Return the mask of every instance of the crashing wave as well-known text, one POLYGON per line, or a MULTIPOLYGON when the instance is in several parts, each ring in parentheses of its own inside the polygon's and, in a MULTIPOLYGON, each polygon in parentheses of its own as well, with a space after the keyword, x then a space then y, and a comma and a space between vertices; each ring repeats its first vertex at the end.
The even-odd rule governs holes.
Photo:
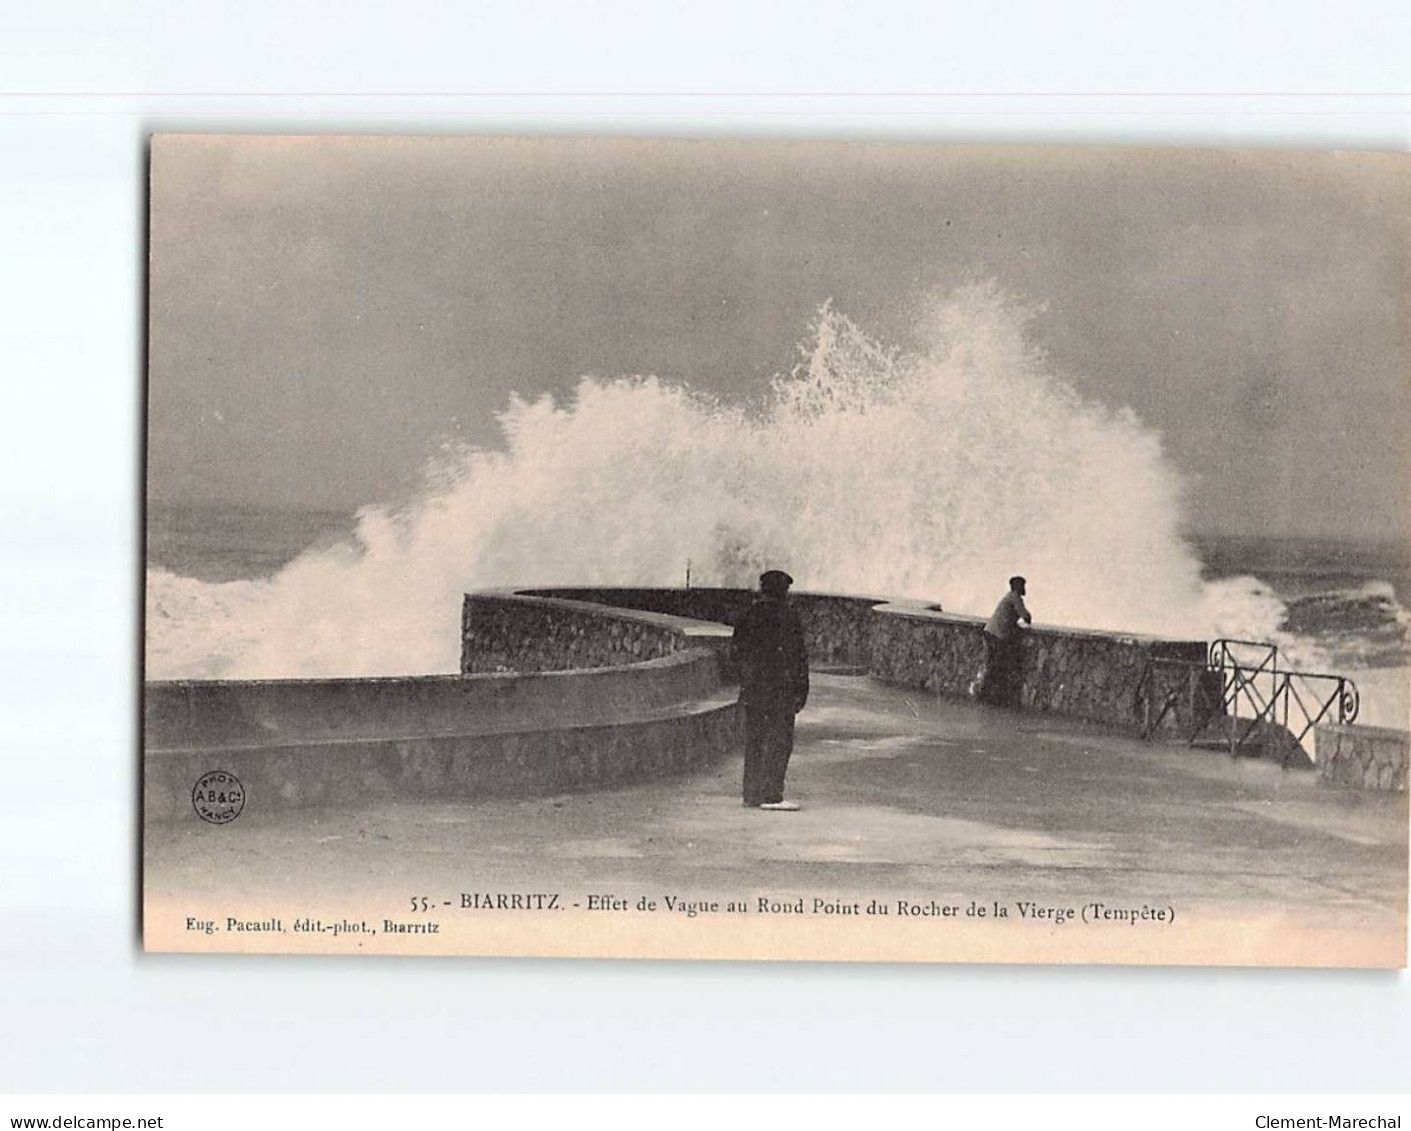
POLYGON ((457 669, 460 596, 469 588, 511 584, 681 584, 688 561, 698 584, 748 585, 766 564, 787 568, 803 589, 875 593, 940 601, 948 610, 987 615, 1010 574, 1026 573, 1035 614, 1042 622, 1182 636, 1286 637, 1284 604, 1253 577, 1203 581, 1197 556, 1181 535, 1182 484, 1154 432, 1127 409, 1112 409, 1080 395, 1032 344, 1026 331, 1031 313, 992 285, 976 285, 934 304, 915 352, 887 347, 827 304, 810 325, 797 368, 774 379, 752 410, 650 376, 580 381, 570 404, 515 398, 500 415, 501 449, 446 451, 429 468, 423 492, 409 507, 363 507, 351 543, 307 552, 268 579, 209 585, 154 568, 148 579, 148 678, 309 676, 444 672, 457 669))

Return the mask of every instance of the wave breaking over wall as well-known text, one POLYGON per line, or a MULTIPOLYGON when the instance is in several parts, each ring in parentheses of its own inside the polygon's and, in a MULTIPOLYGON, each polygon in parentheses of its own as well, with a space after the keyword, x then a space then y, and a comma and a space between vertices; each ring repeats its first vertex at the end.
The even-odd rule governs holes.
POLYGON ((1278 638, 1284 606, 1254 577, 1202 581, 1200 561, 1182 536, 1182 485, 1156 434, 1129 412, 1086 400, 1056 374, 1026 336, 1029 312, 991 285, 975 285, 933 305, 917 352, 890 349, 826 304, 811 325, 795 371, 774 379, 757 405, 729 404, 653 377, 581 380, 570 404, 516 398, 500 415, 503 447, 447 452, 429 468, 421 497, 402 508, 363 507, 351 543, 307 552, 271 577, 224 583, 201 582, 154 567, 148 578, 147 678, 242 678, 436 673, 457 670, 460 598, 466 590, 503 585, 680 585, 689 561, 693 583, 748 586, 767 565, 787 568, 804 589, 929 599, 954 612, 988 614, 1012 572, 1027 575, 1035 616, 1045 623, 1192 637, 1278 638))

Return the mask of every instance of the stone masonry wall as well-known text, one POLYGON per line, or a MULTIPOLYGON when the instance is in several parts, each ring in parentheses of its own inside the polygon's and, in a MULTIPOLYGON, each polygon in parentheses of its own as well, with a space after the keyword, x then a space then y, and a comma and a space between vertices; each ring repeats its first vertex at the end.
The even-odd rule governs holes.
POLYGON ((1323 779, 1333 784, 1371 790, 1402 792, 1407 790, 1408 765, 1411 761, 1411 733, 1398 729, 1353 725, 1321 725, 1315 728, 1315 747, 1317 764, 1323 779))
MULTIPOLYGON (((790 594, 790 602, 800 616, 812 666, 867 666, 871 654, 872 610, 885 601, 877 598, 797 591, 790 594)), ((522 589, 522 594, 596 603, 618 608, 642 610, 734 626, 756 595, 745 589, 711 588, 603 588, 522 589)))
POLYGON ((174 681, 149 683, 144 690, 144 802, 148 820, 196 819, 190 801, 193 784, 213 769, 236 775, 244 786, 248 810, 346 804, 384 796, 469 797, 492 793, 525 794, 597 786, 697 768, 724 757, 739 746, 740 711, 732 691, 724 687, 718 647, 729 641, 729 628, 656 614, 497 593, 468 596, 463 613, 463 675, 400 678, 260 681, 174 681))
MULTIPOLYGON (((1019 706, 1134 730, 1156 721, 1169 695, 1174 705, 1161 721, 1160 733, 1182 731, 1219 696, 1204 671, 1207 643, 1069 629, 1041 627, 1025 632, 1019 706)), ((804 625, 812 667, 843 665, 862 667, 880 681, 963 697, 985 657, 982 619, 946 614, 925 604, 801 591, 789 596, 804 625)), ((527 590, 522 592, 565 603, 581 602, 733 624, 753 597, 747 590, 705 589, 601 588, 527 590)), ((579 619, 560 631, 561 638, 572 641, 576 632, 591 632, 592 622, 579 619)), ((608 639, 606 656, 615 655, 618 644, 608 639)))
POLYGON ((720 691, 722 675, 717 657, 698 648, 636 663, 572 671, 403 677, 228 681, 151 681, 144 685, 144 745, 150 750, 291 744, 307 741, 397 739, 413 736, 468 734, 494 729, 608 722, 629 713, 705 698, 720 691))
MULTIPOLYGON (((1144 704, 1137 694, 1149 658, 1204 663, 1207 645, 1200 641, 1177 641, 1075 630, 1037 628, 1026 631, 1023 642, 1019 706, 1126 728, 1140 728, 1144 720, 1144 704)), ((964 695, 985 658, 982 619, 893 606, 877 609, 872 636, 871 674, 884 681, 947 695, 964 695)), ((1193 691, 1191 670, 1178 664, 1156 666, 1147 699, 1154 702, 1153 720, 1168 690, 1177 692, 1177 704, 1160 728, 1168 732, 1189 726, 1193 691)))
POLYGON ((191 798, 193 785, 206 773, 217 769, 239 778, 248 815, 311 806, 362 804, 386 798, 444 800, 492 795, 525 796, 612 785, 690 771, 722 760, 740 747, 740 709, 729 695, 717 694, 709 700, 594 725, 546 725, 535 729, 461 734, 423 734, 394 739, 332 739, 311 743, 146 750, 144 756, 144 813, 149 822, 180 819, 197 826, 191 798))
POLYGON ((506 671, 533 672, 608 667, 666 656, 693 645, 693 641, 662 617, 605 615, 603 609, 562 600, 504 594, 468 594, 462 609, 462 673, 506 671))

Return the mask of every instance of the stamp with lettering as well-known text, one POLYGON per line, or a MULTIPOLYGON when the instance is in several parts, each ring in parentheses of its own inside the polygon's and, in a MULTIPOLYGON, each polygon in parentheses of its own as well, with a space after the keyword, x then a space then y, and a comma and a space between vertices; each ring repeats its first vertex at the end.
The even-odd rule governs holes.
POLYGON ((203 821, 214 824, 226 824, 236 819, 242 811, 245 803, 245 790, 237 777, 228 771, 214 770, 203 774, 192 789, 192 804, 196 813, 203 821))

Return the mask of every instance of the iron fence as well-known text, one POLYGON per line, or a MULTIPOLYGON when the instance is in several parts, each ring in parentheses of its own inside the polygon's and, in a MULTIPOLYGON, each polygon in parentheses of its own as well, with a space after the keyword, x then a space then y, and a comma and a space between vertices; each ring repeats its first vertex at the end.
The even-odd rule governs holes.
POLYGON ((1148 657, 1136 689, 1135 701, 1144 739, 1153 735, 1174 712, 1184 717, 1188 745, 1213 738, 1213 726, 1223 722, 1229 730, 1220 741, 1235 756, 1255 742, 1265 742, 1270 726, 1279 729, 1298 747, 1317 725, 1330 717, 1343 724, 1355 722, 1361 702, 1356 683, 1344 675, 1294 670, 1281 666, 1278 646, 1269 642, 1221 638, 1212 642, 1205 662, 1157 657, 1148 657))

